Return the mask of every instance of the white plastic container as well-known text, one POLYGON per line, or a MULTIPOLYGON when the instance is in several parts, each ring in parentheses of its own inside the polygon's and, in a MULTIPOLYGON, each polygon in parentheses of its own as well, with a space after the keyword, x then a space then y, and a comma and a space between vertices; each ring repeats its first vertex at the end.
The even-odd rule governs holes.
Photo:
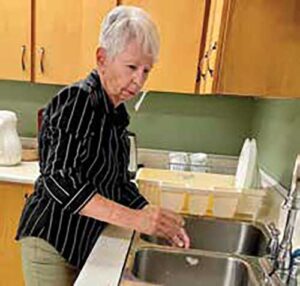
POLYGON ((137 183, 138 183, 138 187, 140 192, 149 202, 150 203, 155 205, 159 205, 160 203, 161 183, 160 181, 142 180, 138 180, 137 183))
POLYGON ((21 162, 22 149, 20 140, 18 136, 16 127, 17 123, 17 117, 15 113, 11 111, 4 110, 0 110, 0 165, 10 166, 15 165, 21 162))
POLYGON ((211 193, 210 191, 206 191, 202 190, 204 191, 190 191, 189 193, 188 208, 188 212, 189 214, 198 215, 205 215, 206 212, 208 207, 208 204, 211 193))
POLYGON ((161 186, 160 201, 160 206, 174 211, 177 212, 182 212, 184 206, 185 200, 185 195, 186 193, 184 189, 179 187, 175 187, 171 185, 166 184, 162 184, 161 186))
POLYGON ((189 158, 188 153, 182 152, 170 152, 169 155, 169 160, 170 170, 185 171, 189 169, 189 158))
POLYGON ((193 153, 189 155, 190 159, 190 170, 196 172, 207 172, 207 154, 203 153, 193 153))
POLYGON ((214 197, 213 200, 213 207, 212 211, 214 216, 218 217, 222 217, 231 218, 235 215, 238 203, 240 196, 240 192, 236 189, 216 188, 213 192, 214 197))
POLYGON ((254 190, 252 189, 243 189, 238 203, 236 212, 245 215, 253 217, 251 218, 256 218, 259 214, 263 212, 263 208, 266 206, 267 202, 267 190, 259 189, 254 190))

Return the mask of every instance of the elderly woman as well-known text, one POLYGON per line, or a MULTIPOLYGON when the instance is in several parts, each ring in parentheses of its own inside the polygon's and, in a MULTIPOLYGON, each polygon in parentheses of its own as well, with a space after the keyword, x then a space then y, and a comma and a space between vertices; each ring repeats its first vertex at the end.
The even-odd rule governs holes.
POLYGON ((149 16, 140 8, 125 6, 118 6, 109 13, 102 23, 99 48, 96 53, 97 67, 86 79, 62 89, 52 100, 45 110, 39 139, 40 157, 40 175, 35 184, 35 190, 28 200, 22 214, 16 238, 21 241, 23 267, 26 285, 71 285, 87 258, 99 236, 107 224, 112 224, 149 234, 166 238, 175 245, 189 248, 189 239, 183 228, 183 219, 175 213, 155 206, 150 206, 129 178, 129 174, 127 170, 129 158, 129 145, 126 128, 129 123, 129 118, 123 103, 137 95, 143 86, 158 55, 159 41, 156 28, 149 16))

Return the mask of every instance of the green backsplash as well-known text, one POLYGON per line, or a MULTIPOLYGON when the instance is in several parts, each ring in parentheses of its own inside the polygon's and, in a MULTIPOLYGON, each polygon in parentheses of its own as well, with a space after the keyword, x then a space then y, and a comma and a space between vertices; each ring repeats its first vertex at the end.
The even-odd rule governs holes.
POLYGON ((206 152, 210 153, 235 155, 239 154, 242 142, 249 134, 254 108, 254 100, 251 98, 245 98, 218 96, 204 96, 163 93, 149 93, 146 97, 139 111, 135 112, 133 108, 135 101, 131 101, 128 105, 128 109, 131 115, 131 130, 137 133, 139 146, 150 148, 161 149, 183 150, 195 152, 206 152))
POLYGON ((297 154, 300 154, 300 99, 286 100, 274 99, 270 100, 266 99, 261 99, 256 102, 255 111, 255 115, 253 119, 252 134, 258 141, 259 159, 262 167, 266 169, 269 173, 285 186, 288 187, 291 182, 291 176, 293 171, 295 159, 297 154))
POLYGON ((36 84, 14 81, 0 81, 0 110, 6 109, 11 110, 16 112, 18 117, 18 131, 21 136, 30 137, 35 137, 36 135, 37 110, 44 106, 50 99, 61 87, 52 85, 36 84))
MULTIPOLYGON (((238 155, 245 138, 253 136, 258 139, 259 161, 262 166, 287 187, 290 182, 291 174, 296 154, 300 152, 300 137, 298 132, 300 124, 300 100, 270 100, 230 96, 201 96, 152 92, 147 95, 139 111, 135 112, 133 108, 136 100, 131 101, 128 105, 128 109, 131 115, 131 122, 130 129, 138 135, 138 146, 148 148, 205 152, 219 154, 238 155)), ((0 81, 0 109, 7 109, 15 111, 19 117, 18 130, 21 136, 36 137, 36 117, 37 110, 47 103, 52 96, 62 87, 59 86, 36 84, 13 81, 0 81)))

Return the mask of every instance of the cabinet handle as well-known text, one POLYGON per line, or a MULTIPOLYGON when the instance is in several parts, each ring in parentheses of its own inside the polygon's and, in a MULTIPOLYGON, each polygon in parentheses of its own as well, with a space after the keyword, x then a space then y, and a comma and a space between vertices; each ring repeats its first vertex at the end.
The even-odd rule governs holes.
POLYGON ((22 71, 25 71, 26 69, 25 61, 26 47, 27 46, 23 45, 21 47, 21 65, 22 71))
POLYGON ((24 196, 25 201, 27 201, 29 197, 29 194, 27 193, 25 193, 24 196))
POLYGON ((45 48, 41 47, 39 50, 40 56, 40 71, 43 75, 44 71, 44 62, 45 48))
POLYGON ((208 52, 209 51, 206 51, 201 59, 200 59, 197 70, 197 74, 196 83, 199 83, 202 77, 204 81, 205 79, 206 81, 206 72, 202 72, 204 71, 202 70, 204 66, 205 62, 206 60, 207 62, 208 52))
POLYGON ((213 52, 217 50, 217 42, 214 42, 211 46, 208 52, 207 61, 207 70, 212 78, 214 74, 214 69, 211 68, 210 63, 210 56, 211 56, 213 52))
POLYGON ((211 55, 217 48, 217 42, 215 41, 204 54, 200 61, 199 62, 196 80, 196 83, 199 83, 201 79, 206 80, 207 78, 207 71, 211 77, 213 77, 214 71, 210 66, 210 62, 209 60, 211 55), (203 72, 204 68, 205 64, 207 68, 205 72, 203 72))

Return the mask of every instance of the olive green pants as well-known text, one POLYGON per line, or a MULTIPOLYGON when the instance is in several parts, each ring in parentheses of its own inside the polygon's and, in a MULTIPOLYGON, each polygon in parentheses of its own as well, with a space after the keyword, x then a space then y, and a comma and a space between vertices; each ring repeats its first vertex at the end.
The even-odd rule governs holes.
POLYGON ((32 237, 27 237, 20 240, 21 245, 22 263, 24 278, 26 286, 64 286, 73 285, 79 272, 77 268, 71 265, 58 253, 56 249, 43 239, 32 237))

